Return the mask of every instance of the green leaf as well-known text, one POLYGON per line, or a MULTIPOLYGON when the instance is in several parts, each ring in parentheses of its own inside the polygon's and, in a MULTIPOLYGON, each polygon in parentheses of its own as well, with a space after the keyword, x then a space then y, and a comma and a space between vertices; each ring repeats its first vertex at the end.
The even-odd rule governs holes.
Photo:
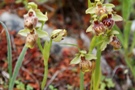
POLYGON ((36 33, 37 33, 39 38, 42 38, 48 36, 48 33, 45 31, 38 29, 37 28, 36 33))
POLYGON ((97 36, 94 36, 91 41, 90 43, 89 52, 88 53, 90 54, 94 48, 96 44, 97 40, 97 36))
POLYGON ((97 57, 93 54, 86 54, 85 56, 86 60, 90 60, 97 59, 97 57))
POLYGON ((114 29, 111 33, 112 35, 117 34, 119 34, 119 32, 115 30, 114 29))
POLYGON ((44 14, 38 9, 36 9, 35 12, 36 12, 36 16, 37 16, 39 21, 44 21, 45 23, 48 19, 47 14, 48 13, 44 14))
POLYGON ((87 28, 86 32, 93 32, 93 25, 92 24, 87 28))
POLYGON ((25 86, 22 82, 18 82, 20 83, 16 86, 18 88, 16 89, 25 90, 25 86))
POLYGON ((101 44, 100 49, 102 51, 104 51, 107 46, 107 45, 109 42, 110 41, 105 41, 101 44))
POLYGON ((108 3, 103 5, 106 7, 107 11, 112 11, 114 9, 111 9, 115 7, 115 5, 108 3))
POLYGON ((79 45, 68 43, 60 43, 60 44, 72 46, 76 47, 79 51, 81 49, 77 46, 79 45))
POLYGON ((53 85, 49 85, 49 89, 53 90, 54 89, 53 85))
POLYGON ((79 52, 79 53, 84 55, 85 54, 88 52, 86 50, 82 50, 80 51, 79 52))
POLYGON ((14 87, 15 80, 17 76, 23 61, 25 54, 27 50, 27 48, 28 47, 24 46, 22 51, 21 54, 20 54, 15 66, 13 74, 11 78, 11 80, 9 84, 9 90, 13 90, 13 85, 14 87))
POLYGON ((122 21, 123 19, 120 15, 114 14, 116 15, 112 15, 114 16, 112 17, 114 21, 122 21))
POLYGON ((30 31, 29 29, 25 28, 21 30, 17 33, 19 34, 26 37, 27 35, 30 31))
MULTIPOLYGON (((7 53, 8 65, 8 71, 11 78, 12 74, 12 53, 11 44, 10 35, 6 26, 3 22, 0 21, 0 22, 5 29, 4 29, 6 33, 7 45, 7 51, 8 49, 7 53)), ((9 81, 10 81, 10 80, 9 79, 9 81)))
POLYGON ((102 43, 106 40, 107 40, 107 37, 102 35, 98 35, 100 36, 97 36, 95 43, 95 47, 97 47, 101 46, 102 43))
POLYGON ((109 78, 104 80, 107 82, 107 87, 110 88, 111 88, 115 86, 112 80, 112 79, 109 78))
POLYGON ((133 32, 133 40, 131 44, 130 51, 132 51, 135 46, 135 32, 133 32))
POLYGON ((103 5, 107 6, 105 7, 108 8, 114 8, 116 6, 113 4, 107 3, 103 5))
POLYGON ((79 54, 78 53, 75 57, 75 58, 72 59, 70 63, 71 64, 76 64, 80 63, 81 59, 79 54))
POLYGON ((85 13, 88 14, 92 14, 96 13, 96 7, 89 7, 86 11, 85 13))
POLYGON ((132 6, 132 0, 126 0, 122 1, 122 17, 125 19, 123 20, 128 20, 132 9, 131 10, 132 6))
POLYGON ((19 84, 20 82, 21 81, 15 80, 15 84, 19 84))
POLYGON ((27 85, 26 88, 26 90, 33 90, 33 87, 29 85, 27 85))
POLYGON ((33 2, 29 2, 28 5, 28 9, 37 9, 37 4, 36 4, 33 2))
POLYGON ((43 53, 45 59, 46 61, 49 57, 50 53, 50 42, 48 41, 46 41, 44 46, 43 53))
POLYGON ((41 90, 43 90, 45 86, 47 81, 48 69, 48 62, 50 54, 50 50, 52 45, 52 40, 48 41, 46 41, 44 45, 44 48, 42 53, 44 58, 44 66, 45 66, 43 79, 41 83, 41 90))
POLYGON ((124 47, 127 48, 128 48, 128 47, 129 41, 128 43, 129 39, 131 27, 131 24, 133 24, 129 21, 128 20, 124 26, 124 39, 125 37, 124 43, 124 47))
POLYGON ((101 83, 100 90, 105 90, 106 84, 105 83, 101 83))

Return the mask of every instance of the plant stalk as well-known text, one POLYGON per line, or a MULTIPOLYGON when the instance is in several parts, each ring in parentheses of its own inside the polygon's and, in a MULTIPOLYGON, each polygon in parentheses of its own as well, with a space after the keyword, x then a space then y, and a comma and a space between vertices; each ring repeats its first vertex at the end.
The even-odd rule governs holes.
MULTIPOLYGON (((45 48, 45 51, 43 51, 42 55, 44 55, 44 69, 45 67, 44 72, 43 80, 41 84, 41 89, 44 90, 45 85, 46 85, 48 73, 48 60, 50 55, 50 51, 52 44, 52 40, 49 41, 49 48, 47 44, 47 47, 43 47, 45 48)), ((46 43, 47 43, 47 42, 46 41, 46 43)))
POLYGON ((44 90, 45 85, 46 85, 48 73, 48 60, 45 60, 44 58, 44 68, 45 66, 44 73, 43 80, 41 84, 41 90, 44 90))
MULTIPOLYGON (((37 43, 39 48, 41 52, 42 54, 43 52, 43 48, 41 44, 40 38, 38 38, 37 43)), ((44 21, 42 22, 40 23, 42 23, 40 28, 41 28, 42 31, 43 29, 43 27, 45 23, 44 21)))
POLYGON ((101 53, 100 47, 97 47, 97 56, 96 65, 94 73, 94 78, 93 82, 94 82, 93 90, 98 90, 101 78, 101 69, 100 65, 101 53))
POLYGON ((43 52, 43 50, 42 52, 43 48, 41 44, 40 38, 38 38, 37 41, 38 46, 42 54, 43 52))
POLYGON ((84 74, 81 70, 80 73, 80 90, 84 90, 84 74))

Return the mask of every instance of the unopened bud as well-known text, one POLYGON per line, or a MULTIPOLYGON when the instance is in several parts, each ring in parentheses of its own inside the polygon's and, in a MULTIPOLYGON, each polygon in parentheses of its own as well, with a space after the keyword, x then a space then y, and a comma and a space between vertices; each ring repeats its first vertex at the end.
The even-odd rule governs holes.
POLYGON ((101 15, 107 12, 106 8, 104 8, 106 7, 101 4, 103 3, 97 3, 96 9, 96 13, 97 15, 101 15))
POLYGON ((112 41, 109 43, 115 48, 113 49, 117 49, 121 48, 121 45, 117 37, 115 36, 114 36, 112 41))
POLYGON ((60 29, 56 29, 58 30, 54 30, 51 35, 51 39, 56 42, 60 42, 67 34, 67 32, 64 28, 64 30, 60 29))

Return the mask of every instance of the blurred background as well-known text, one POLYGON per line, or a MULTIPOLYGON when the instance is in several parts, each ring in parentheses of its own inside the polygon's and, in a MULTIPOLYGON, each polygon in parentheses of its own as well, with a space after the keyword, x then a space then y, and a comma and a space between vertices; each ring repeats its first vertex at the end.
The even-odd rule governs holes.
MULTIPOLYGON (((81 49, 88 50, 89 45, 91 39, 93 35, 85 32, 87 28, 90 24, 90 15, 86 15, 85 12, 88 6, 87 0, 0 0, 0 21, 5 23, 10 33, 12 44, 12 52, 13 56, 12 57, 13 61, 12 63, 14 68, 17 59, 25 43, 25 38, 17 34, 19 30, 24 28, 23 19, 23 15, 27 13, 26 7, 28 2, 35 2, 38 6, 38 7, 43 13, 48 12, 48 20, 44 26, 43 29, 49 33, 53 31, 54 29, 58 28, 62 28, 67 30, 68 34, 66 38, 59 43, 53 43, 49 60, 49 72, 47 84, 45 90, 79 90, 79 65, 70 65, 70 62, 73 58, 77 52, 77 48, 72 46, 63 45, 60 43, 68 43, 77 44, 81 49)), ((129 69, 125 61, 123 51, 123 47, 119 50, 113 50, 113 47, 108 45, 105 51, 103 53, 102 51, 101 66, 103 75, 103 79, 101 85, 105 86, 105 90, 135 90, 135 79, 129 69)), ((27 53, 26 53, 24 61, 16 81, 15 84, 14 90, 40 90, 40 85, 43 77, 44 67, 43 63, 43 59, 39 50, 37 46, 32 49, 28 49, 27 53)), ((2 26, 0 24, 0 90, 7 90, 8 84, 9 75, 7 71, 7 65, 8 67, 7 58, 7 44, 5 31, 4 31, 2 26)), ((130 44, 133 40, 135 27, 135 1, 133 0, 132 4, 130 2, 131 9, 129 13, 130 15, 128 19, 132 22, 130 28, 129 27, 131 34, 129 38, 129 47, 131 46, 130 44)), ((108 2, 112 3, 116 6, 114 9, 117 13, 122 16, 122 10, 126 8, 122 6, 122 2, 125 2, 129 0, 105 0, 104 2, 108 3, 108 2)), ((86 90, 89 90, 90 82, 90 77, 91 77, 90 73, 86 73, 84 80, 86 90)), ((131 61, 134 72, 135 70, 135 49, 132 49, 128 55, 133 60, 131 61)), ((122 33, 123 31, 124 21, 122 22, 116 22, 122 33)), ((42 42, 47 39, 43 38, 42 42)), ((95 49, 93 53, 97 53, 95 49)), ((42 25, 39 22, 38 25, 42 25)))

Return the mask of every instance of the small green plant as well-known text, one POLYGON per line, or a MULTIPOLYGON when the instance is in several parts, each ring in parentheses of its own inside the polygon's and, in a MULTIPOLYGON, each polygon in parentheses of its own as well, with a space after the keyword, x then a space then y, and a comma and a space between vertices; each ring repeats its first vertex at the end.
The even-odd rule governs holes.
POLYGON ((16 80, 15 82, 16 86, 16 88, 21 90, 25 90, 25 85, 21 82, 16 80))
POLYGON ((27 85, 26 88, 26 90, 34 90, 32 89, 34 88, 29 85, 27 85))
POLYGON ((49 89, 52 90, 59 90, 53 86, 54 85, 49 85, 49 89))
POLYGON ((26 85, 24 84, 20 81, 16 80, 15 82, 16 86, 17 89, 21 90, 34 90, 32 89, 34 88, 29 85, 24 86, 26 85), (26 86, 26 89, 25 88, 26 86))
POLYGON ((109 88, 114 88, 115 84, 113 82, 111 78, 105 78, 103 75, 102 78, 100 85, 99 90, 106 90, 106 88, 111 89, 109 88))

